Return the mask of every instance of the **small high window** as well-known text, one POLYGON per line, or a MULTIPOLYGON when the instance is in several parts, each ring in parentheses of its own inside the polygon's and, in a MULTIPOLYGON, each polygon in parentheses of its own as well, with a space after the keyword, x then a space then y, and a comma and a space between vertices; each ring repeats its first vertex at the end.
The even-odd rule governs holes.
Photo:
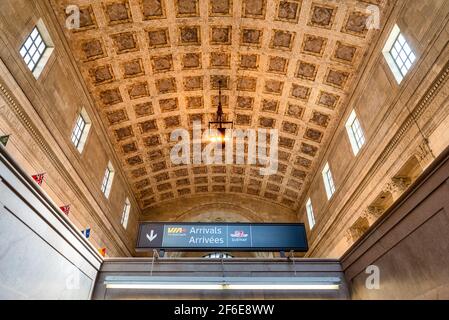
POLYGON ((31 33, 27 38, 20 50, 21 55, 28 67, 32 73, 34 71, 46 50, 47 46, 42 37, 36 26, 31 33))
POLYGON ((48 32, 41 19, 27 37, 20 49, 20 54, 28 68, 33 74, 36 79, 39 77, 53 50, 53 45, 48 32))
POLYGON ((76 121, 75 126, 72 132, 72 135, 71 140, 74 145, 80 153, 83 151, 91 125, 91 123, 86 111, 83 109, 79 115, 76 121))
POLYGON ((416 59, 416 56, 400 29, 397 25, 395 25, 388 39, 383 51, 384 56, 398 83, 400 84, 411 68, 416 59))
POLYGON ((309 225, 310 230, 313 229, 313 228, 315 224, 315 220, 312 203, 310 197, 307 201, 306 206, 306 211, 308 219, 309 225))
POLYGON ((354 155, 357 155, 360 150, 364 144, 365 143, 365 139, 364 134, 359 121, 354 110, 353 110, 350 115, 346 123, 346 127, 349 138, 353 151, 354 155))
POLYGON ((130 212, 131 206, 129 199, 127 198, 125 202, 125 204, 122 213, 121 223, 125 230, 126 229, 127 229, 130 212))
POLYGON ((332 199, 331 198, 335 192, 335 187, 331 171, 328 163, 327 162, 322 172, 322 174, 326 191, 326 192, 328 199, 332 199))
POLYGON ((229 259, 233 258, 233 256, 227 253, 212 253, 205 255, 204 258, 211 259, 229 259))
POLYGON ((111 189, 114 176, 114 169, 111 163, 109 161, 107 168, 106 168, 102 184, 101 189, 101 190, 106 197, 107 198, 109 197, 111 189))

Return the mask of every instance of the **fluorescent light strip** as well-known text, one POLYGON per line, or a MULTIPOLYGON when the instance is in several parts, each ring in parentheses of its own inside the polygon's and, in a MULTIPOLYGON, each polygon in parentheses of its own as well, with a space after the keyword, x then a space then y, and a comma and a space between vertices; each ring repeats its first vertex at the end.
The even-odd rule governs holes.
POLYGON ((337 284, 311 284, 306 283, 302 284, 298 283, 286 284, 243 284, 233 283, 235 284, 217 283, 211 283, 207 284, 195 283, 178 284, 174 283, 106 283, 106 289, 124 289, 165 290, 339 290, 340 286, 337 284))
POLYGON ((158 289, 167 290, 222 290, 224 285, 218 284, 179 284, 157 283, 117 283, 115 284, 107 284, 106 287, 108 289, 145 289, 154 290, 158 289))
POLYGON ((324 284, 290 284, 292 285, 284 284, 262 284, 258 285, 252 284, 232 284, 225 287, 224 289, 237 290, 338 290, 340 285, 332 284, 334 285, 324 284))

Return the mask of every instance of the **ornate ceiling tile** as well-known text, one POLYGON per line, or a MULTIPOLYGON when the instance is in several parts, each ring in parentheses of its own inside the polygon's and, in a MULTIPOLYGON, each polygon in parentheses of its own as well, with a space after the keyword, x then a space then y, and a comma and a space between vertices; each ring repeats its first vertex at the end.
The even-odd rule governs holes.
POLYGON ((92 82, 97 85, 113 82, 115 79, 114 72, 113 74, 112 66, 108 64, 108 65, 96 67, 89 70, 89 72, 92 78, 92 82))
POLYGON ((266 0, 243 0, 242 16, 246 18, 265 19, 266 7, 266 0))
POLYGON ((318 66, 312 63, 305 62, 300 60, 298 63, 296 74, 296 77, 304 80, 315 81, 318 69, 318 66))
POLYGON ((125 110, 126 109, 119 109, 121 110, 107 112, 106 114, 110 125, 114 125, 119 123, 124 122, 129 120, 128 116, 125 110))
POLYGON ((165 0, 141 0, 140 3, 140 9, 142 13, 143 19, 144 20, 162 19, 166 18, 165 0))
POLYGON ((291 117, 301 120, 303 116, 305 109, 304 107, 301 107, 297 105, 289 103, 287 107, 285 115, 291 117))
POLYGON ((241 69, 256 70, 258 69, 259 57, 259 55, 255 54, 241 54, 240 57, 240 65, 239 65, 241 69))
POLYGON ((201 33, 200 26, 181 26, 183 27, 179 27, 179 44, 182 45, 201 45, 201 33))
POLYGON ((367 23, 369 17, 369 13, 356 10, 350 10, 347 14, 344 25, 343 24, 342 32, 361 37, 365 37, 368 32, 367 23))
POLYGON ((232 15, 233 1, 231 0, 209 0, 209 16, 213 17, 230 16, 232 15))
POLYGON ((124 32, 117 34, 111 35, 111 39, 113 40, 113 46, 117 54, 122 54, 130 52, 134 52, 139 50, 139 46, 136 33, 130 32, 124 32))
POLYGON ((267 72, 276 73, 285 75, 287 71, 288 65, 289 60, 285 58, 276 56, 270 56, 269 59, 268 65, 267 72))
POLYGON ((318 98, 317 102, 317 106, 318 105, 326 107, 330 109, 335 109, 337 106, 340 99, 340 98, 338 95, 331 93, 323 91, 321 91, 318 98))
POLYGON ((98 39, 86 39, 80 40, 79 44, 83 54, 81 57, 84 61, 88 61, 100 59, 106 57, 106 52, 103 41, 104 40, 96 38, 98 39))
POLYGON ((113 25, 126 23, 133 22, 132 17, 130 9, 129 2, 127 1, 113 1, 111 2, 106 2, 103 4, 105 16, 107 21, 107 25, 113 25))
POLYGON ((259 29, 242 28, 241 33, 241 45, 252 46, 260 47, 262 40, 263 35, 263 31, 259 29))
POLYGON ((179 17, 194 17, 199 16, 199 0, 175 0, 176 16, 179 17))
POLYGON ((273 32, 270 44, 270 48, 284 50, 291 50, 292 48, 296 33, 282 30, 273 30, 273 32))
POLYGON ((293 23, 297 23, 298 21, 301 8, 302 1, 298 1, 294 0, 296 1, 279 1, 278 5, 277 6, 276 20, 281 21, 289 22, 293 23))
POLYGON ((308 23, 309 26, 320 27, 320 28, 331 29, 333 25, 337 8, 331 5, 319 3, 313 3, 312 6, 310 16, 308 23))
POLYGON ((358 49, 356 46, 337 41, 336 44, 334 52, 332 56, 333 59, 340 62, 344 63, 351 64, 353 63, 358 49))
POLYGON ((150 48, 155 48, 168 47, 170 44, 170 39, 169 32, 168 28, 159 28, 155 29, 147 29, 146 31, 148 35, 148 44, 150 48))
POLYGON ((95 14, 94 16, 93 10, 91 5, 87 5, 89 6, 81 6, 80 9, 80 29, 74 30, 77 31, 85 31, 98 28, 98 23, 97 25, 95 14))
POLYGON ((302 52, 306 54, 316 55, 314 56, 322 57, 326 48, 327 43, 328 39, 327 38, 306 34, 303 41, 302 48, 302 52))
POLYGON ((328 128, 327 127, 329 124, 331 118, 329 115, 321 113, 322 112, 313 111, 312 116, 312 117, 310 120, 311 123, 315 124, 324 128, 328 128))

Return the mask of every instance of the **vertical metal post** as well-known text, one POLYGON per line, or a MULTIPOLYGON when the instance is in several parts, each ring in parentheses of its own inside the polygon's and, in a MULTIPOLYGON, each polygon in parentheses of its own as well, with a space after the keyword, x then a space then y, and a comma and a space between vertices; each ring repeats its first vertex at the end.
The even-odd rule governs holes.
POLYGON ((155 249, 153 249, 153 254, 151 268, 150 272, 150 276, 153 276, 153 272, 155 260, 158 258, 159 258, 159 252, 155 249))
POLYGON ((224 256, 221 252, 220 254, 222 269, 222 277, 225 278, 224 262, 224 256))
POLYGON ((294 273, 295 277, 297 276, 297 272, 295 262, 294 250, 292 250, 291 253, 291 258, 293 262, 294 273))

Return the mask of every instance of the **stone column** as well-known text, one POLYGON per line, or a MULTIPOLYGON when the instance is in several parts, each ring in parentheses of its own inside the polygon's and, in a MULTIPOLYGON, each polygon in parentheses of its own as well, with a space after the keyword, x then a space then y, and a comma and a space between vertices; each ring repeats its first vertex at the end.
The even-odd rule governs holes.
POLYGON ((393 177, 389 183, 388 182, 385 191, 391 193, 394 201, 396 201, 403 193, 406 189, 410 186, 411 182, 410 178, 404 177, 393 177))
POLYGON ((370 226, 368 221, 366 217, 360 216, 356 221, 348 230, 345 235, 345 236, 347 243, 351 245, 356 241, 362 236, 363 236, 370 226))
POLYGON ((352 234, 349 228, 345 233, 344 235, 346 242, 349 248, 352 244, 353 244, 355 240, 353 239, 352 234))
POLYGON ((423 141, 417 148, 414 154, 414 155, 417 159, 422 169, 424 170, 431 164, 435 157, 432 152, 427 142, 423 141))
POLYGON ((364 211, 362 216, 368 220, 369 224, 369 226, 372 226, 384 212, 385 210, 384 208, 376 206, 368 206, 364 211))

